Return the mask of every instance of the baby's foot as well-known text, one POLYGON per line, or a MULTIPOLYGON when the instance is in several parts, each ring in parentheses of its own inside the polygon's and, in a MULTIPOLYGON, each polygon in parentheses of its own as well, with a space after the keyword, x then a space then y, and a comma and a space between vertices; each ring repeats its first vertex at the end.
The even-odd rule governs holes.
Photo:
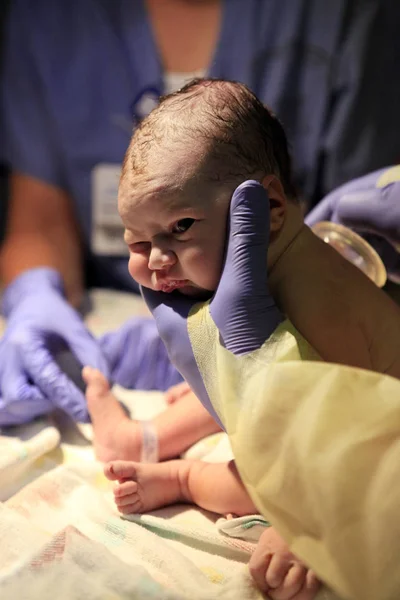
POLYGON ((291 553, 286 543, 274 528, 270 527, 263 532, 249 564, 250 572, 258 587, 264 592, 268 593, 268 597, 274 600, 314 600, 320 585, 314 573, 310 570, 295 556, 291 553))
POLYGON ((114 490, 115 501, 118 509, 122 514, 142 513, 175 503, 185 501, 180 478, 180 461, 169 461, 157 464, 147 464, 118 460, 105 465, 104 473, 108 479, 119 481, 114 490))
POLYGON ((119 402, 111 392, 107 380, 99 370, 89 367, 85 367, 82 372, 83 378, 87 385, 86 394, 87 403, 93 426, 95 455, 99 461, 106 462, 118 458, 136 460, 140 458, 141 444, 141 429, 139 424, 129 418, 125 413, 119 402))

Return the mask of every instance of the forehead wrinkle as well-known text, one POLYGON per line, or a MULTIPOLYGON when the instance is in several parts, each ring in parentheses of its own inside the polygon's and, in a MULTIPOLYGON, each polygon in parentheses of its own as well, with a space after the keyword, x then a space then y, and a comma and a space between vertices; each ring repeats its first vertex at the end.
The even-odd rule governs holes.
POLYGON ((121 181, 118 193, 118 208, 120 215, 123 220, 130 216, 132 212, 143 208, 143 204, 152 197, 166 195, 169 191, 171 186, 165 182, 157 182, 148 176, 142 176, 132 177, 132 174, 127 174, 121 181))
POLYGON ((122 219, 124 220, 130 217, 135 210, 145 210, 150 209, 149 202, 153 199, 160 201, 164 200, 162 208, 169 212, 179 209, 184 205, 189 203, 187 201, 190 194, 185 193, 193 186, 191 184, 198 182, 198 178, 195 172, 195 167, 191 169, 182 161, 178 160, 175 164, 166 165, 163 168, 158 165, 151 169, 151 164, 145 173, 136 174, 128 172, 122 180, 119 188, 118 199, 118 208, 122 219))

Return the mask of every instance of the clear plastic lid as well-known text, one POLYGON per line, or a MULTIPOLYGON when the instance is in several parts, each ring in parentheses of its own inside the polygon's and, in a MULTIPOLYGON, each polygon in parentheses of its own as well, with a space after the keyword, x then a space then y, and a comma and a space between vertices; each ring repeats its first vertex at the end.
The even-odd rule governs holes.
POLYGON ((385 267, 380 257, 374 249, 361 237, 353 231, 342 225, 326 221, 323 221, 315 224, 312 228, 313 232, 324 241, 333 247, 345 258, 364 272, 378 287, 382 287, 386 283, 387 275, 385 267))

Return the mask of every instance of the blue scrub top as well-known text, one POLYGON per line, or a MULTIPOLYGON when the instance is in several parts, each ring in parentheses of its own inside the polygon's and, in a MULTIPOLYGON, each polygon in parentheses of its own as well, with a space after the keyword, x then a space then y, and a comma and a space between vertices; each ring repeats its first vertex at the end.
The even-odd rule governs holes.
MULTIPOLYGON (((238 80, 247 84, 282 120, 291 143, 295 179, 303 195, 309 198, 320 197, 337 185, 400 159, 400 79, 397 72, 400 59, 400 37, 397 25, 400 21, 400 3, 376 0, 324 2, 313 0, 225 0, 218 46, 208 72, 209 76, 238 80)), ((14 0, 8 24, 2 91, 2 119, 0 155, 16 170, 63 188, 71 195, 84 236, 89 247, 91 224, 91 175, 95 166, 102 163, 121 164, 130 136, 137 100, 145 90, 163 90, 162 68, 143 0, 14 0)), ((126 258, 97 257, 97 270, 105 282, 111 279, 122 288, 132 288, 126 258)))

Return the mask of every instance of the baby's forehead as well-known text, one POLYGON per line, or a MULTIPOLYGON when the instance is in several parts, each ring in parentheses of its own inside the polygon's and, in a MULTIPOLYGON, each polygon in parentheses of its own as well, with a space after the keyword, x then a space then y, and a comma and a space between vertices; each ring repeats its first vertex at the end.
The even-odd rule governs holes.
POLYGON ((172 177, 163 177, 159 171, 156 176, 146 175, 135 177, 126 177, 125 181, 121 181, 118 197, 118 206, 121 217, 125 221, 129 221, 133 212, 137 215, 158 212, 160 217, 162 212, 165 216, 184 209, 193 195, 190 190, 190 186, 184 185, 182 180, 177 181, 172 177))
POLYGON ((136 165, 129 165, 124 169, 120 184, 120 192, 125 196, 137 189, 143 192, 167 192, 171 190, 175 192, 180 189, 184 189, 192 181, 201 181, 204 169, 203 158, 205 154, 203 146, 197 143, 195 147, 184 144, 176 144, 171 142, 156 144, 147 153, 145 160, 137 161, 136 165))

